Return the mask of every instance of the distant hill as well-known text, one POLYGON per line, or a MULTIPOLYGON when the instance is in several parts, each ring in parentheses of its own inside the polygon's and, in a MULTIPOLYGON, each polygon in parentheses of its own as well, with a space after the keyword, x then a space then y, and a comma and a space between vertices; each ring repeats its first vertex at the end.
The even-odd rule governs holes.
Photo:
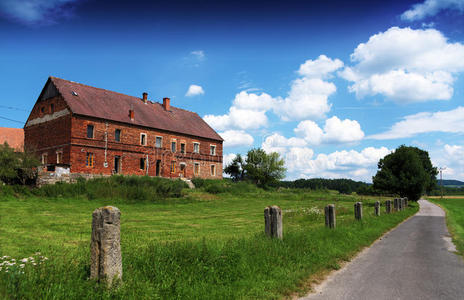
MULTIPOLYGON (((464 186, 464 182, 463 181, 455 180, 445 180, 444 178, 443 182, 443 186, 451 186, 455 187, 460 186, 464 186)), ((438 178, 437 183, 437 185, 440 186, 440 181, 438 178)))

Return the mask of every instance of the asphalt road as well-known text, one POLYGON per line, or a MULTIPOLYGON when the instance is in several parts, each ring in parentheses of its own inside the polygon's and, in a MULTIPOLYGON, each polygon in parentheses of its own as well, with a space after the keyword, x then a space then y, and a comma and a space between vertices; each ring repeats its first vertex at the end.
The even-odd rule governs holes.
POLYGON ((464 259, 451 252, 453 246, 450 241, 445 222, 445 214, 441 208, 425 200, 420 200, 420 212, 400 225, 358 256, 354 260, 331 276, 314 290, 316 292, 300 299, 377 299, 464 299, 464 259))

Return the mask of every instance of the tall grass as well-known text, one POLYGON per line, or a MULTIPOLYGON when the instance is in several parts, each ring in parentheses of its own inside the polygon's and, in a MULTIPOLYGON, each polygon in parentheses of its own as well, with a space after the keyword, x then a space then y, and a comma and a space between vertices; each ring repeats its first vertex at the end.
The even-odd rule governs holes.
POLYGON ((59 182, 52 185, 45 185, 39 188, 35 188, 31 189, 24 186, 3 186, 0 190, 2 195, 31 196, 31 195, 50 198, 65 198, 69 197, 78 198, 84 198, 90 200, 96 199, 111 200, 122 200, 126 202, 145 201, 151 201, 155 202, 160 200, 160 198, 178 198, 183 196, 183 189, 188 186, 181 180, 174 180, 162 178, 157 178, 145 176, 113 176, 109 177, 86 180, 79 178, 76 183, 63 183, 59 182))

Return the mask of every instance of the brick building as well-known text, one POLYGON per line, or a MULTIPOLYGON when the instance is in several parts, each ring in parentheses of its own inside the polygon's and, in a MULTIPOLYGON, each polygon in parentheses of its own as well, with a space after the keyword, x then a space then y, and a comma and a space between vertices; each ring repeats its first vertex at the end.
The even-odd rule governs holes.
POLYGON ((162 103, 149 101, 145 92, 142 99, 54 77, 49 77, 24 126, 24 146, 38 154, 44 166, 49 171, 59 170, 72 173, 109 175, 114 174, 159 176, 172 178, 183 177, 222 178, 222 148, 223 140, 198 114, 171 106, 169 98, 164 98, 162 103))

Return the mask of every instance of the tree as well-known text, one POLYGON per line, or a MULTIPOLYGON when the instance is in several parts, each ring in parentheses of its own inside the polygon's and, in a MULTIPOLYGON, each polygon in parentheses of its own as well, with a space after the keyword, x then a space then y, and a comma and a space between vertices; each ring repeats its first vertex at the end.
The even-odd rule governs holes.
POLYGON ((245 171, 244 167, 245 163, 245 162, 240 154, 237 154, 230 164, 225 167, 224 172, 225 173, 230 175, 234 181, 239 181, 244 179, 245 171))
POLYGON ((2 145, 0 145, 0 181, 9 184, 25 184, 29 183, 34 182, 37 176, 37 168, 40 163, 37 158, 27 151, 21 152, 15 152, 6 142, 2 145))
POLYGON ((277 152, 268 154, 263 150, 258 148, 249 150, 245 159, 245 161, 239 153, 234 159, 224 170, 225 173, 230 175, 234 180, 249 180, 260 186, 266 186, 284 178, 286 170, 284 166, 284 161, 277 152))
POLYGON ((383 191, 400 195, 401 197, 405 196, 412 200, 418 200, 424 192, 432 190, 436 182, 437 169, 433 167, 427 152, 416 147, 410 147, 403 145, 396 149, 393 153, 389 154, 379 161, 378 166, 379 170, 373 178, 374 188, 383 191))

